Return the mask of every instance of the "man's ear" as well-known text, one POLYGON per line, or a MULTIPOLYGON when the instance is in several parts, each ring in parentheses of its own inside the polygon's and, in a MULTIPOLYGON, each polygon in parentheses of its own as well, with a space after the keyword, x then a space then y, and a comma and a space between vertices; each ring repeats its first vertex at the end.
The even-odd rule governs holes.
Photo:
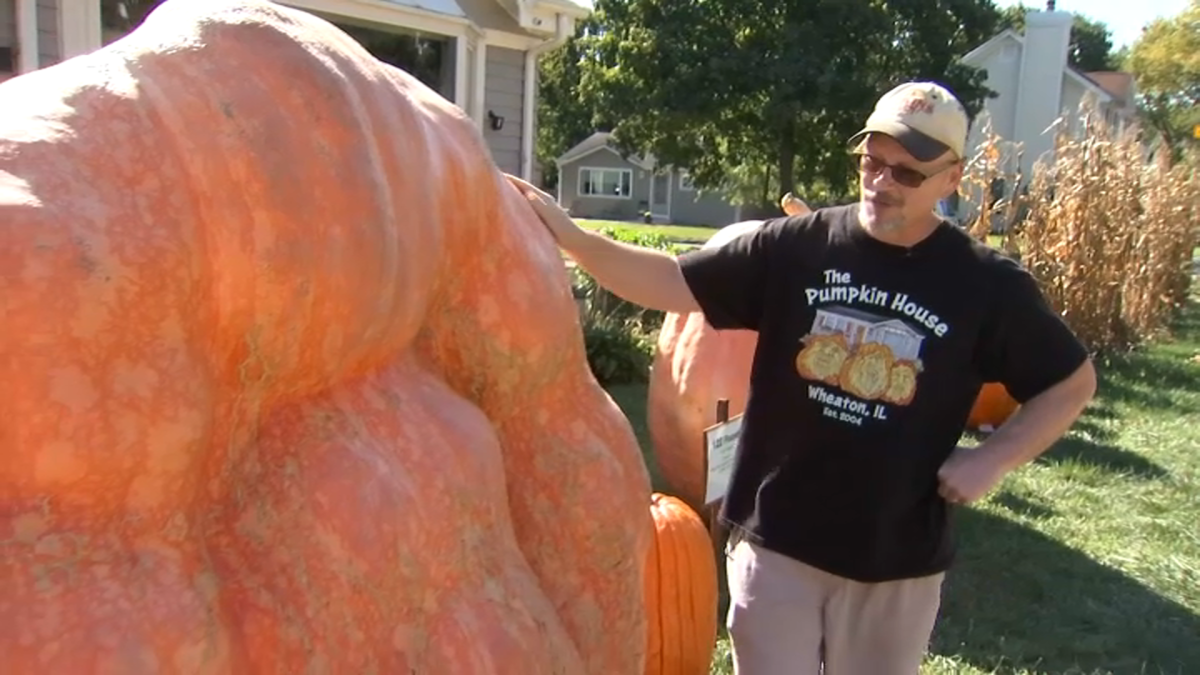
POLYGON ((947 183, 942 192, 942 198, 946 198, 958 191, 961 185, 965 172, 965 162, 959 160, 955 165, 946 172, 947 176, 947 183))

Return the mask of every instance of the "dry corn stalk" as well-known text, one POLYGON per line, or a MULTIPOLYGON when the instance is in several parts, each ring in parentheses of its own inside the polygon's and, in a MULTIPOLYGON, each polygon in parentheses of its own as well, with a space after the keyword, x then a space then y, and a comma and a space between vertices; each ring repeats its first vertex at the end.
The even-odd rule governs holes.
POLYGON ((1170 167, 1164 153, 1152 160, 1134 131, 1118 136, 1092 110, 1085 110, 1075 128, 1060 122, 1052 163, 1036 165, 1026 193, 1020 189, 1023 177, 1015 170, 1012 151, 985 125, 985 140, 969 163, 964 183, 974 197, 974 222, 968 227, 974 236, 985 239, 996 223, 1004 228, 1002 246, 1016 255, 1038 280, 1049 300, 1088 346, 1095 350, 1122 349, 1156 337, 1166 331, 1189 292, 1193 250, 1200 241, 1200 191, 1195 162, 1170 167), (988 199, 990 186, 998 178, 1005 179, 1007 194, 994 204, 988 199))

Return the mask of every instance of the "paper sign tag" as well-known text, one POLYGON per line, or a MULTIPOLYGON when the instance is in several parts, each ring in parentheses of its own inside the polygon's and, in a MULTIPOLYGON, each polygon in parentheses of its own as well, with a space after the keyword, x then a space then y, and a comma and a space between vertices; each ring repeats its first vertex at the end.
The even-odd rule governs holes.
POLYGON ((710 505, 724 496, 732 473, 736 451, 741 432, 743 415, 738 415, 723 423, 720 423, 706 429, 704 433, 705 439, 707 474, 705 498, 705 504, 710 505))

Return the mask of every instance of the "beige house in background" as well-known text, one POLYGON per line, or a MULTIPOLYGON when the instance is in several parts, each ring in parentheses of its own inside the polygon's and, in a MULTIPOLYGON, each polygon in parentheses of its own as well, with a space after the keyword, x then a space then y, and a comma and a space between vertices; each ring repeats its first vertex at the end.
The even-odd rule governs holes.
MULTIPOLYGON (((537 60, 540 55, 557 48, 575 33, 575 21, 588 15, 591 10, 570 0, 277 0, 282 4, 307 11, 340 25, 375 52, 372 45, 407 40, 418 43, 427 56, 418 76, 470 115, 481 128, 500 170, 539 182, 541 177, 534 158, 536 131, 537 60)), ((125 34, 122 28, 103 25, 102 8, 112 15, 120 0, 0 0, 0 81, 97 49, 125 34)))
POLYGON ((1082 72, 1069 65, 1068 54, 1073 14, 1069 12, 1033 10, 1027 13, 1024 35, 1010 30, 1003 31, 961 58, 964 64, 985 69, 987 73, 986 86, 999 95, 985 102, 984 112, 973 123, 967 151, 973 153, 982 141, 985 122, 990 121, 992 132, 1014 145, 1009 150, 1010 170, 1016 170, 1015 143, 1023 149, 1020 166, 1023 177, 1030 178, 1034 162, 1052 160, 1055 131, 1052 127, 1058 118, 1078 129, 1085 102, 1090 102, 1114 132, 1119 133, 1136 122, 1136 88, 1131 74, 1122 72, 1082 72))

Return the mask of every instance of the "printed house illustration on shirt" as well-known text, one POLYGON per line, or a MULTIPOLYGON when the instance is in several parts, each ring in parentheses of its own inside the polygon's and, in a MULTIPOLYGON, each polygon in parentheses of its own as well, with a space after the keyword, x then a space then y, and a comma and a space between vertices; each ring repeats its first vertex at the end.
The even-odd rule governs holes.
POLYGON ((900 319, 883 317, 872 313, 839 305, 830 305, 816 310, 812 331, 816 335, 842 334, 846 337, 848 347, 852 351, 864 344, 881 344, 888 346, 896 359, 916 361, 919 357, 923 341, 925 336, 900 319))

